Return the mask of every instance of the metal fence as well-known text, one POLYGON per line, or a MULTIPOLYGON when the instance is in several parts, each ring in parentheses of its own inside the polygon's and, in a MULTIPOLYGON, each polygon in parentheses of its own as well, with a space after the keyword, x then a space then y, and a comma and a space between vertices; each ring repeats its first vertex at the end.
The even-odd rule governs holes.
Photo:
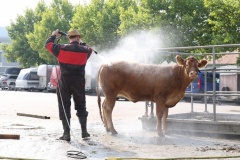
MULTIPOLYGON (((240 91, 216 91, 216 86, 215 81, 216 77, 216 73, 240 73, 240 69, 234 68, 229 68, 227 69, 231 71, 226 71, 226 69, 216 68, 216 55, 238 54, 240 54, 240 52, 224 52, 216 53, 216 49, 219 48, 226 48, 224 47, 233 48, 237 47, 236 48, 240 46, 240 44, 226 44, 222 45, 217 45, 197 46, 182 47, 164 48, 160 48, 155 50, 155 51, 159 51, 163 54, 167 53, 170 54, 188 55, 201 56, 211 55, 212 57, 212 67, 203 69, 203 71, 213 72, 213 91, 208 91, 207 92, 206 85, 205 86, 204 93, 185 93, 185 95, 191 96, 191 112, 193 112, 193 97, 196 96, 204 96, 205 102, 205 112, 207 112, 207 96, 211 96, 212 97, 213 107, 213 120, 216 121, 216 107, 217 97, 220 96, 240 96, 240 91), (185 53, 179 51, 183 50, 204 49, 206 49, 208 48, 212 49, 212 53, 185 53), (173 51, 177 49, 177 52, 173 51)), ((151 107, 151 111, 150 116, 153 116, 153 103, 149 102, 146 102, 146 110, 145 114, 147 117, 148 113, 148 107, 151 107)), ((206 77, 206 76, 205 77, 205 85, 207 82, 206 77)))

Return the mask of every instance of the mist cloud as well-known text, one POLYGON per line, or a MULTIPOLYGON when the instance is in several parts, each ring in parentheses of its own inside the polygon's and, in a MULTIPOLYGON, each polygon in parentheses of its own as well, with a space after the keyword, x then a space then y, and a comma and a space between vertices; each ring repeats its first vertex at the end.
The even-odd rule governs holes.
POLYGON ((115 61, 125 61, 141 63, 153 63, 156 55, 157 54, 156 49, 162 47, 162 43, 161 39, 159 35, 153 32, 147 31, 139 31, 129 35, 124 38, 122 38, 114 49, 110 50, 100 51, 99 54, 101 56, 95 55, 92 56, 95 62, 97 60, 98 62, 107 63, 115 61))

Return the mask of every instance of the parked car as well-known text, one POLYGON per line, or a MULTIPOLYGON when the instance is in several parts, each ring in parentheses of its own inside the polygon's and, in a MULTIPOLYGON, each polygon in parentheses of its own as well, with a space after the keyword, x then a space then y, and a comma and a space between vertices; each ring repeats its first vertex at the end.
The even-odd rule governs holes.
POLYGON ((37 74, 39 77, 39 88, 41 88, 43 90, 47 90, 48 88, 48 83, 50 82, 50 78, 52 73, 52 69, 56 67, 56 65, 55 65, 41 64, 43 65, 39 65, 37 68, 37 74))
POLYGON ((56 88, 58 88, 50 82, 49 82, 47 86, 47 91, 50 92, 55 93, 56 92, 56 88))
POLYGON ((234 94, 234 92, 239 92, 240 90, 240 73, 237 72, 240 67, 236 65, 227 65, 225 66, 221 66, 220 69, 225 69, 221 71, 226 71, 222 73, 220 73, 220 80, 221 78, 220 85, 220 91, 224 94, 226 95, 219 96, 220 100, 222 101, 229 102, 233 102, 237 104, 240 104, 240 96, 238 95, 234 95, 229 96, 230 93, 234 94), (231 72, 228 72, 229 71, 231 72))
MULTIPOLYGON (((199 75, 198 73, 198 78, 197 78, 187 87, 186 92, 187 93, 204 93, 205 85, 207 86, 207 91, 213 91, 213 73, 211 72, 204 71, 200 71, 199 75), (207 79, 207 83, 205 83, 205 74, 206 72, 207 79), (192 86, 192 92, 191 89, 191 84, 192 86)), ((215 80, 214 80, 216 88, 214 89, 217 91, 219 91, 220 78, 220 74, 218 73, 216 73, 215 80)), ((193 99, 196 100, 200 100, 201 102, 205 102, 204 96, 193 96, 193 99)), ((183 99, 183 100, 188 101, 190 101, 191 96, 189 96, 185 95, 183 99)), ((207 97, 208 102, 212 97, 207 97)))
POLYGON ((3 70, 4 68, 4 71, 0 78, 0 88, 4 90, 4 89, 13 90, 14 90, 15 86, 15 82, 18 76, 20 71, 21 71, 21 68, 17 67, 2 67, 1 69, 3 70))
POLYGON ((25 69, 22 69, 18 76, 16 80, 16 84, 15 89, 18 90, 27 90, 31 91, 35 90, 42 91, 42 88, 39 87, 39 76, 37 74, 37 68, 29 68, 25 69))
POLYGON ((15 82, 18 76, 17 75, 3 74, 2 76, 1 74, 0 81, 0 87, 2 90, 6 90, 6 89, 10 90, 14 90, 15 86, 15 82))
POLYGON ((9 67, 4 66, 0 66, 0 76, 4 74, 6 69, 7 68, 9 67))
POLYGON ((56 87, 57 87, 58 83, 58 79, 60 79, 61 74, 59 66, 55 66, 57 67, 53 67, 52 70, 50 77, 50 83, 56 87))

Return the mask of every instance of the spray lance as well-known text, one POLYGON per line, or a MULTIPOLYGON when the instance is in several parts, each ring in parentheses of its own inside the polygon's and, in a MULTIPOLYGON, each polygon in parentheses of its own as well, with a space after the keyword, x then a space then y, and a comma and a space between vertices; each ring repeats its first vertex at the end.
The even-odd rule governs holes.
MULTIPOLYGON (((59 35, 60 33, 61 35, 58 40, 57 42, 57 44, 62 36, 67 37, 67 34, 66 33, 62 31, 58 31, 59 35)), ((80 45, 86 46, 86 43, 82 42, 80 42, 80 45)), ((98 55, 98 52, 92 49, 96 55, 97 53, 98 55)))

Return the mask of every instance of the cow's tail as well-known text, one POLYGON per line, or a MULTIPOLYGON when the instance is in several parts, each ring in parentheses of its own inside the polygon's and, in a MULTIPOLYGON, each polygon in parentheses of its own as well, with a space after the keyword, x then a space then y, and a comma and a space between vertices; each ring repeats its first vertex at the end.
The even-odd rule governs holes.
POLYGON ((103 119, 101 105, 101 100, 100 93, 101 95, 99 88, 99 82, 101 67, 98 72, 98 74, 96 82, 96 90, 98 99, 98 103, 99 111, 102 122, 104 122, 103 119))

